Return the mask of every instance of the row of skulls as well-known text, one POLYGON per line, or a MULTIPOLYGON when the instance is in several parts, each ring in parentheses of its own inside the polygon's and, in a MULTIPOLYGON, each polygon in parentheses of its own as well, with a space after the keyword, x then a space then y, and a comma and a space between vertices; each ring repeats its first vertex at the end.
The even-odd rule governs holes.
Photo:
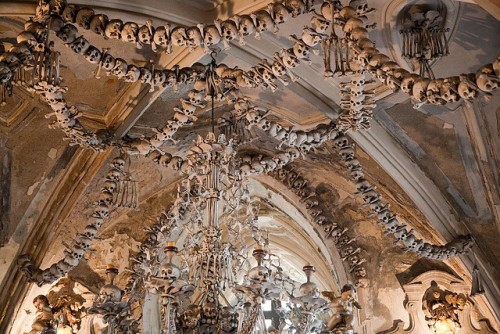
POLYGON ((349 270, 355 279, 355 285, 359 287, 367 287, 366 270, 363 264, 367 260, 361 255, 362 249, 356 245, 355 238, 350 236, 347 227, 342 227, 335 223, 328 217, 329 215, 324 208, 329 206, 323 204, 314 187, 302 176, 291 167, 278 170, 271 174, 275 178, 281 182, 286 186, 300 198, 312 220, 316 224, 322 227, 325 233, 325 238, 331 238, 339 249, 339 253, 343 261, 349 266, 349 270))
POLYGON ((76 119, 77 113, 75 109, 67 105, 63 97, 63 93, 67 90, 60 86, 59 69, 59 59, 57 52, 53 51, 47 41, 48 35, 46 25, 30 19, 25 23, 24 30, 17 37, 17 43, 13 45, 5 52, 3 45, 0 45, 0 85, 7 85, 23 70, 32 70, 32 82, 34 91, 39 94, 43 101, 47 102, 54 112, 46 116, 56 116, 56 122, 52 123, 52 127, 60 127, 64 130, 66 137, 72 140, 72 144, 76 144, 86 147, 90 147, 98 150, 102 150, 101 140, 94 135, 86 132, 76 119))
POLYGON ((64 23, 61 17, 53 15, 50 19, 50 28, 56 32, 56 36, 62 40, 66 46, 71 48, 74 52, 81 55, 89 62, 93 64, 98 64, 98 68, 95 72, 95 77, 100 78, 100 73, 103 69, 108 76, 112 75, 127 82, 140 82, 151 86, 150 92, 158 87, 162 88, 171 87, 177 88, 178 85, 183 84, 189 85, 204 75, 205 69, 204 65, 196 63, 189 67, 180 68, 176 66, 172 69, 155 69, 153 64, 150 66, 138 66, 133 64, 129 64, 123 59, 112 55, 108 49, 100 50, 91 44, 83 35, 79 35, 77 27, 70 23, 64 23))
POLYGON ((314 128, 308 131, 302 130, 296 130, 284 127, 278 123, 267 119, 269 111, 252 105, 247 99, 241 97, 234 105, 234 109, 232 112, 236 118, 245 118, 247 121, 247 128, 255 127, 261 129, 279 142, 279 147, 286 146, 297 149, 301 151, 308 151, 312 148, 320 145, 336 137, 338 132, 336 124, 332 122, 328 124, 321 124, 314 128))
POLYGON ((378 220, 377 225, 383 225, 385 228, 384 236, 391 234, 396 238, 395 244, 401 243, 404 247, 403 252, 415 252, 418 256, 443 261, 468 251, 472 245, 472 240, 470 236, 460 236, 444 245, 435 245, 425 242, 414 235, 414 229, 408 231, 407 225, 399 222, 397 215, 391 212, 390 204, 382 202, 382 195, 377 191, 375 186, 365 178, 360 162, 355 156, 355 150, 354 145, 350 144, 346 136, 340 134, 333 142, 335 149, 339 152, 340 158, 350 174, 351 178, 356 184, 357 191, 356 194, 361 196, 363 201, 363 207, 368 208, 371 212, 371 216, 376 216, 378 220))
POLYGON ((401 67, 387 56, 381 53, 374 47, 373 43, 359 40, 354 48, 357 61, 389 88, 395 92, 400 90, 411 96, 419 105, 427 103, 438 105, 442 105, 459 101, 460 99, 469 100, 476 99, 481 93, 488 97, 490 96, 492 91, 498 88, 500 84, 500 55, 496 57, 492 63, 486 64, 481 67, 474 73, 463 74, 445 78, 431 79, 409 72, 401 67))
POLYGON ((81 260, 85 260, 84 257, 85 253, 90 250, 90 245, 96 236, 105 219, 109 219, 109 208, 113 199, 113 193, 117 185, 118 180, 124 172, 125 160, 121 157, 117 157, 111 162, 111 167, 105 177, 104 185, 99 200, 94 203, 94 210, 90 218, 90 223, 86 225, 83 233, 77 233, 75 238, 70 245, 66 245, 67 249, 64 250, 65 257, 61 260, 53 264, 48 268, 42 270, 36 266, 28 255, 22 255, 18 260, 18 265, 29 281, 34 282, 40 286, 51 283, 64 276, 70 271, 78 265, 81 260))
POLYGON ((108 39, 115 39, 136 44, 139 49, 148 44, 156 52, 164 50, 168 53, 172 53, 172 46, 186 46, 192 48, 203 47, 206 52, 212 47, 222 42, 225 48, 229 48, 229 41, 238 40, 241 45, 245 43, 243 38, 253 34, 258 40, 263 32, 268 31, 277 32, 279 24, 285 23, 288 19, 307 12, 311 9, 313 0, 288 0, 280 1, 270 4, 264 9, 259 10, 247 15, 236 15, 229 19, 223 21, 218 19, 212 24, 200 24, 189 27, 173 27, 169 24, 153 27, 150 19, 142 26, 134 22, 124 22, 119 19, 109 19, 107 15, 97 13, 91 8, 67 4, 65 0, 42 0, 40 7, 45 7, 46 15, 57 15, 66 23, 75 23, 84 29, 89 30, 108 39))

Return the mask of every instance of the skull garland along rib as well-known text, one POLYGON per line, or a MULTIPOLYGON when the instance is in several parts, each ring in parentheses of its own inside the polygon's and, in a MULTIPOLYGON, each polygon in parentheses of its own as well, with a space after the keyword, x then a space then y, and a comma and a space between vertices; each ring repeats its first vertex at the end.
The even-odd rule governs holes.
POLYGON ((64 23, 75 23, 84 29, 89 30, 107 39, 115 39, 136 44, 137 49, 151 44, 152 50, 156 52, 164 51, 170 54, 173 53, 172 46, 187 46, 191 48, 202 47, 206 53, 210 52, 208 48, 223 43, 225 49, 231 48, 229 42, 238 40, 241 45, 245 44, 244 37, 254 35, 255 39, 260 39, 261 33, 268 31, 276 33, 279 25, 284 23, 291 17, 306 13, 313 9, 305 6, 299 9, 294 6, 289 6, 288 1, 278 1, 248 15, 236 15, 224 21, 217 19, 211 25, 200 24, 190 27, 172 27, 168 24, 154 28, 150 20, 141 26, 133 22, 124 22, 119 19, 109 19, 106 15, 94 13, 93 9, 86 7, 80 7, 67 3, 63 0, 50 3, 50 9, 47 14, 60 16, 64 23))
POLYGON ((94 211, 90 218, 90 222, 85 228, 84 233, 77 233, 75 238, 70 245, 64 245, 68 248, 64 252, 65 258, 53 264, 48 268, 43 270, 36 266, 28 255, 21 255, 18 260, 18 264, 21 270, 30 282, 34 282, 39 286, 52 283, 58 279, 65 276, 71 270, 76 267, 81 260, 86 260, 83 255, 90 250, 90 245, 95 238, 105 219, 109 219, 109 208, 112 204, 113 198, 113 194, 120 176, 123 175, 124 160, 121 156, 113 159, 110 169, 105 177, 101 195, 98 201, 94 203, 94 211))
POLYGON ((433 245, 415 237, 413 229, 408 232, 406 224, 400 224, 396 215, 390 212, 390 204, 384 204, 382 201, 382 195, 376 191, 376 187, 364 178, 364 174, 361 166, 354 154, 354 145, 350 144, 347 138, 343 133, 339 132, 338 137, 333 140, 334 147, 340 154, 341 160, 349 172, 353 181, 356 182, 357 194, 361 195, 364 203, 363 207, 367 208, 372 212, 370 216, 377 216, 378 220, 377 225, 383 225, 387 231, 383 235, 393 234, 397 240, 393 244, 401 243, 404 247, 403 252, 415 252, 418 256, 443 261, 467 252, 472 246, 473 239, 469 236, 458 236, 453 240, 444 245, 433 245))
POLYGON ((363 264, 367 260, 360 254, 362 250, 356 244, 355 238, 349 236, 348 228, 339 226, 335 223, 329 220, 326 216, 327 214, 320 208, 323 206, 320 202, 320 198, 317 194, 316 189, 309 184, 302 176, 291 167, 273 171, 270 175, 282 183, 298 196, 304 204, 308 213, 311 217, 311 220, 323 228, 326 239, 331 238, 337 246, 341 258, 349 267, 349 271, 356 279, 354 284, 358 287, 367 287, 366 270, 363 264))

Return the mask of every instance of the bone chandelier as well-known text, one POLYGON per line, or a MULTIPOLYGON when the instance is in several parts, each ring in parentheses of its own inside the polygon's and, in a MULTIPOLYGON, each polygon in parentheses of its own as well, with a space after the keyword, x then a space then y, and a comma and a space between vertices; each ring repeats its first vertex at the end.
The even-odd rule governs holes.
MULTIPOLYGON (((103 316, 104 326, 111 332, 137 332, 138 321, 134 320, 132 306, 144 299, 145 292, 161 295, 162 316, 161 325, 164 333, 267 333, 261 305, 265 299, 288 298, 288 306, 278 309, 283 320, 273 329, 275 333, 352 333, 352 309, 357 305, 354 285, 345 286, 339 299, 329 292, 325 293, 337 312, 326 325, 318 317, 330 307, 310 278, 315 268, 309 264, 304 267, 308 279, 295 294, 295 284, 281 269, 278 258, 269 252, 267 235, 256 223, 258 208, 251 202, 246 181, 252 176, 267 173, 286 179, 292 190, 303 199, 312 218, 335 240, 359 287, 366 275, 359 252, 340 227, 322 215, 314 192, 301 177, 284 168, 314 147, 332 141, 368 209, 405 249, 426 258, 445 260, 467 251, 472 244, 469 236, 461 236, 444 245, 434 245, 417 238, 391 211, 374 185, 368 182, 344 132, 369 129, 374 92, 367 87, 377 79, 394 91, 403 90, 419 104, 430 103, 439 105, 491 95, 500 81, 500 56, 476 72, 447 78, 431 79, 407 71, 378 51, 368 36, 369 23, 366 14, 372 11, 363 0, 353 0, 345 7, 338 1, 329 0, 316 4, 311 1, 293 0, 279 1, 249 15, 238 15, 231 19, 189 27, 155 26, 149 21, 142 26, 97 13, 91 8, 72 5, 63 0, 41 0, 34 18, 26 22, 24 31, 17 36, 17 44, 7 47, 0 45, 0 78, 3 102, 16 85, 34 92, 52 107, 56 121, 51 126, 61 128, 72 144, 100 151, 117 146, 123 155, 141 155, 187 176, 179 187, 176 202, 159 217, 141 247, 125 294, 110 280, 89 312, 103 316), (127 82, 149 85, 151 91, 189 85, 193 87, 174 109, 176 115, 150 137, 113 139, 106 131, 91 133, 78 121, 79 111, 65 101, 59 70, 59 54, 51 42, 52 32, 76 53, 97 66, 94 75, 98 78, 105 72, 127 82), (206 65, 197 63, 185 68, 160 69, 152 62, 145 66, 129 63, 106 49, 98 50, 77 32, 80 27, 107 38, 135 43, 138 48, 151 47, 156 52, 174 53, 172 46, 199 48, 211 53, 219 45, 229 49, 230 42, 252 36, 258 39, 266 31, 276 32, 281 24, 303 14, 311 15, 310 25, 304 28, 299 37, 291 34, 292 47, 276 51, 272 60, 265 59, 247 71, 213 63, 206 65), (289 129, 267 119, 269 111, 253 106, 240 92, 240 87, 276 90, 299 78, 292 72, 298 65, 310 63, 309 55, 322 52, 326 78, 343 77, 341 111, 337 120, 304 132, 289 129), (214 120, 212 132, 204 138, 200 137, 185 156, 163 153, 162 146, 175 142, 175 134, 180 128, 197 121, 197 115, 208 100, 223 102, 233 106, 230 116, 214 120), (258 128, 275 139, 283 150, 274 156, 252 155, 239 150, 250 139, 247 130, 251 128, 258 128), (242 266, 249 261, 248 236, 258 245, 252 253, 257 264, 247 272, 242 266), (182 240, 182 248, 178 250, 172 240, 182 240), (173 264, 180 259, 180 268, 173 264)), ((114 159, 103 185, 103 192, 83 233, 79 233, 61 260, 42 270, 26 254, 19 259, 19 266, 29 280, 41 286, 56 281, 79 264, 108 215, 111 207, 138 209, 137 184, 125 170, 125 157, 121 156, 114 159)), ((411 38, 404 36, 409 51, 411 38)), ((117 274, 110 268, 110 278, 117 274)))

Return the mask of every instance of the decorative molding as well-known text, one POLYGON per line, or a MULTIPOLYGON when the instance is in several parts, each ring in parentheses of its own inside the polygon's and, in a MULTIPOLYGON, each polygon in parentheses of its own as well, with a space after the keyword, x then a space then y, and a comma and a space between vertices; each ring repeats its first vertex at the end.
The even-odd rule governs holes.
MULTIPOLYGON (((431 333, 426 322, 422 308, 423 304, 422 302, 424 295, 434 281, 440 289, 458 294, 467 295, 470 289, 463 280, 443 271, 432 270, 424 273, 402 286, 407 296, 407 300, 405 307, 409 314, 409 325, 405 330, 404 323, 400 320, 395 320, 393 328, 385 331, 379 332, 379 334, 396 334, 409 333, 422 334, 431 333)), ((479 333, 483 334, 498 333, 492 329, 487 320, 478 320, 482 327, 478 329, 473 325, 472 318, 472 310, 474 306, 470 298, 466 303, 464 309, 458 314, 462 327, 458 333, 479 333)))

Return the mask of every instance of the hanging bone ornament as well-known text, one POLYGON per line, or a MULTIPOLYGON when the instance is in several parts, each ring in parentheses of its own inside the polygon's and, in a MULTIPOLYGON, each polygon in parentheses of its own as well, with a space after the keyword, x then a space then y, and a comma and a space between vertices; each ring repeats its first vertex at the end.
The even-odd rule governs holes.
POLYGON ((106 25, 105 32, 105 37, 111 39, 121 39, 121 31, 123 26, 123 22, 118 19, 114 19, 109 21, 106 25))

